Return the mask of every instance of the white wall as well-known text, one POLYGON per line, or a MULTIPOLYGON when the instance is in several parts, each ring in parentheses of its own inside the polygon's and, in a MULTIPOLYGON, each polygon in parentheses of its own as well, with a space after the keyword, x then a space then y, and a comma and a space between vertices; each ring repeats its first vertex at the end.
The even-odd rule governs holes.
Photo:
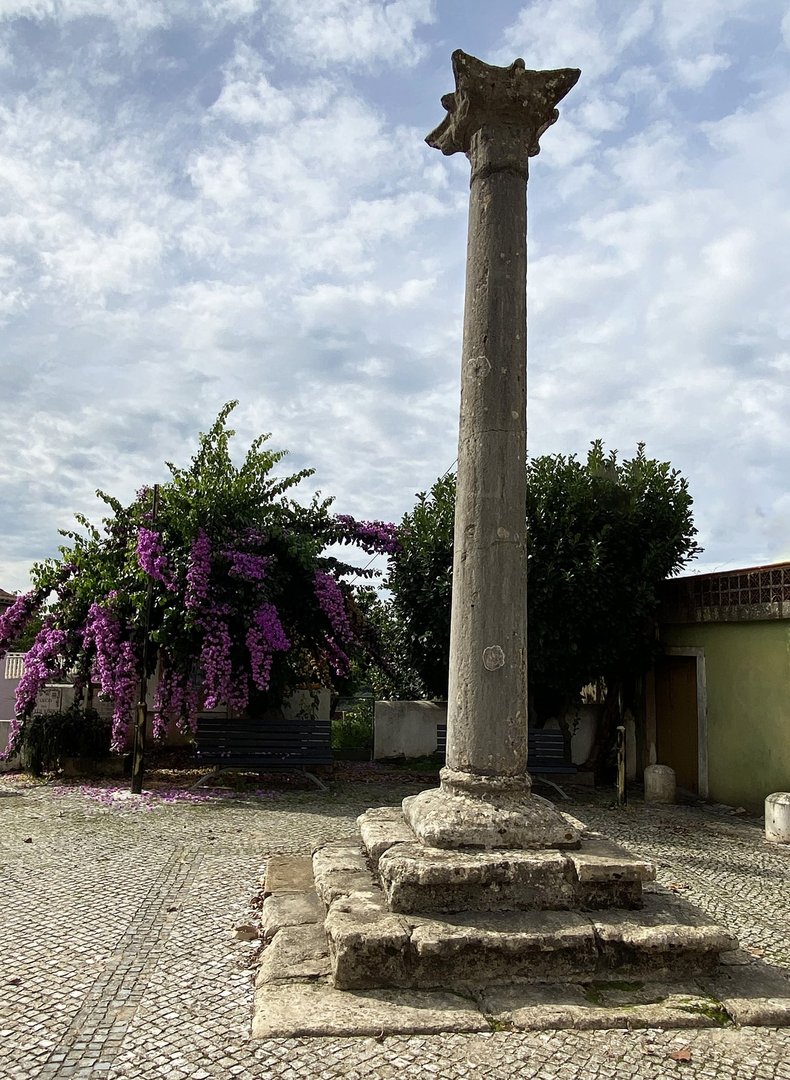
POLYGON ((414 758, 435 754, 437 747, 436 729, 438 724, 447 724, 447 704, 422 701, 376 701, 374 716, 374 760, 396 758, 414 758))

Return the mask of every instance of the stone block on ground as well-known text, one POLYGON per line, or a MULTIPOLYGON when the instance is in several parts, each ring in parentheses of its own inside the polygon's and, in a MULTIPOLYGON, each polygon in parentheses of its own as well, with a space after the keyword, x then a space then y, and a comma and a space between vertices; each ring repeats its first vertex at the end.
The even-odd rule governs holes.
POLYGON ((300 925, 322 923, 326 909, 311 886, 310 891, 296 892, 280 892, 267 896, 263 903, 261 915, 262 936, 264 941, 270 941, 281 928, 300 925))
POLYGON ((312 861, 310 857, 273 856, 268 860, 265 878, 264 895, 267 896, 274 893, 307 891, 313 889, 313 872, 312 861))
POLYGON ((620 846, 597 835, 584 838, 578 850, 565 852, 570 870, 577 902, 580 907, 592 909, 614 907, 634 908, 642 905, 642 884, 655 879, 655 868, 652 863, 634 856, 620 846))
POLYGON ((328 945, 323 926, 314 924, 285 927, 278 932, 262 953, 255 985, 261 985, 274 982, 312 979, 328 976, 331 968, 328 945))
POLYGON ((720 969, 713 978, 703 983, 713 996, 717 997, 735 1022, 742 1026, 770 1026, 785 1027, 790 1026, 790 979, 788 973, 763 963, 753 963, 749 965, 734 965, 720 969))
POLYGON ((775 792, 765 798, 765 839, 770 842, 790 844, 790 792, 775 792))
POLYGON ((401 843, 415 843, 416 837, 406 822, 401 807, 381 807, 370 809, 357 819, 363 846, 373 866, 377 867, 382 854, 395 845, 401 843))
POLYGON ((450 916, 442 920, 417 919, 412 916, 403 916, 411 929, 411 973, 414 985, 425 988, 446 986, 457 987, 483 986, 493 982, 515 978, 564 980, 592 977, 596 971, 597 957, 595 935, 589 919, 573 912, 531 911, 450 916))
POLYGON ((325 983, 262 986, 256 991, 252 1035, 253 1039, 323 1036, 377 1036, 395 1034, 405 1035, 489 1031, 489 1024, 477 1007, 467 999, 447 992, 434 992, 383 990, 359 992, 336 989, 325 983))
POLYGON ((548 983, 531 985, 521 983, 490 987, 481 992, 479 999, 484 1012, 496 1023, 520 1030, 551 1030, 574 1029, 580 1030, 652 1028, 678 1029, 722 1026, 730 1022, 718 1001, 705 993, 693 982, 686 985, 619 981, 615 982, 595 981, 587 984, 548 983))
POLYGON ((331 962, 333 984, 340 989, 361 989, 381 987, 406 987, 414 985, 409 970, 410 953, 409 946, 410 929, 402 917, 388 912, 383 902, 367 894, 359 894, 336 901, 328 912, 324 926, 331 962))
POLYGON ((327 908, 338 898, 357 891, 373 889, 375 883, 358 841, 354 840, 342 840, 323 844, 314 851, 312 862, 313 879, 316 893, 327 908))

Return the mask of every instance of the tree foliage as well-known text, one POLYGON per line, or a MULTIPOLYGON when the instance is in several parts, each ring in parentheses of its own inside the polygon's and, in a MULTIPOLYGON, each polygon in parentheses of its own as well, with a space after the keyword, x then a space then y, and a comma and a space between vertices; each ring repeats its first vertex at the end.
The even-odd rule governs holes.
POLYGON ((449 618, 452 589, 452 563, 455 487, 455 474, 447 473, 436 481, 429 492, 418 493, 415 507, 403 517, 398 529, 398 551, 391 560, 385 585, 393 595, 388 619, 381 613, 382 636, 394 665, 393 684, 400 694, 445 698, 447 693, 449 649, 449 618))
MULTIPOLYGON (((545 455, 529 460, 526 514, 528 542, 527 582, 529 667, 533 714, 544 717, 561 712, 587 684, 602 677, 610 687, 618 686, 648 664, 654 648, 654 620, 660 583, 698 553, 687 482, 675 468, 647 457, 642 443, 631 459, 619 461, 615 451, 606 454, 601 440, 593 442, 585 462, 572 455, 545 455)), ((393 558, 386 583, 393 593, 393 614, 401 635, 406 663, 417 672, 428 696, 446 696, 448 675, 454 476, 441 478, 429 494, 420 494, 414 511, 404 517, 399 530, 400 549, 393 558)))
POLYGON ((43 620, 26 658, 26 669, 17 691, 17 721, 8 750, 15 748, 21 723, 32 714, 39 691, 48 680, 72 674, 78 702, 94 688, 113 702, 113 738, 115 747, 123 746, 141 675, 159 674, 153 721, 155 733, 163 732, 171 720, 193 729, 198 711, 225 703, 237 710, 263 710, 300 684, 342 685, 367 634, 348 579, 361 571, 325 553, 331 545, 357 545, 368 553, 391 552, 395 545, 395 526, 330 513, 331 500, 316 496, 304 507, 289 494, 312 470, 277 477, 273 471, 285 454, 265 448, 268 435, 257 437, 238 468, 231 459, 228 418, 236 402, 224 406, 210 432, 200 435, 198 452, 186 469, 167 463, 172 479, 161 486, 155 515, 151 488, 142 488, 128 507, 103 492, 97 492, 110 511, 98 528, 79 515, 80 531, 67 531, 59 555, 33 567, 33 589, 17 599, 0 620, 0 656, 36 617, 43 620), (149 590, 152 600, 149 623, 146 615, 149 590))

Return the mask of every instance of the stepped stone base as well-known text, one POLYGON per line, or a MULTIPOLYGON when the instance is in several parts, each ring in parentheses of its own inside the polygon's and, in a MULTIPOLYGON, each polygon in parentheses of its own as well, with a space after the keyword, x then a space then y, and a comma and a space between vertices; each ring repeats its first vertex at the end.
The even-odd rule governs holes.
POLYGON ((790 984, 784 975, 744 957, 732 935, 675 895, 652 884, 655 868, 556 810, 560 832, 574 843, 551 847, 538 845, 491 850, 430 846, 418 840, 401 808, 378 808, 359 817, 360 837, 320 845, 310 859, 276 858, 269 861, 261 922, 264 947, 256 981, 254 1037, 433 1031, 482 1031, 505 1027, 521 1029, 636 1027, 642 1026, 691 1027, 742 1023, 790 1026, 790 984))
POLYGON ((338 989, 480 987, 499 980, 574 981, 624 976, 649 980, 708 975, 717 969, 720 954, 738 947, 734 938, 676 896, 655 892, 643 894, 643 882, 653 879, 655 868, 594 834, 583 834, 579 849, 481 852, 429 849, 417 843, 397 810, 377 809, 359 818, 362 845, 352 840, 323 844, 313 855, 315 889, 327 912, 324 923, 333 984, 338 989))
POLYGON ((784 974, 740 952, 717 954, 733 944, 733 938, 672 895, 652 887, 640 912, 564 912, 480 913, 439 919, 389 913, 358 846, 352 842, 321 847, 315 859, 278 857, 270 860, 262 914, 262 937, 267 941, 257 978, 253 1038, 323 1035, 374 1035, 422 1032, 663 1027, 668 1029, 742 1024, 790 1027, 790 983, 784 974), (345 990, 333 984, 332 942, 361 952, 368 981, 391 980, 389 988, 345 990), (439 983, 431 989, 412 988, 415 972, 432 970, 439 983), (328 914, 313 885, 313 866, 321 867, 315 885, 331 899, 328 914), (346 882, 370 887, 344 894, 339 888, 341 874, 346 882), (411 975, 399 958, 405 951, 412 958, 411 975), (524 974, 513 980, 510 965, 515 962, 524 974))

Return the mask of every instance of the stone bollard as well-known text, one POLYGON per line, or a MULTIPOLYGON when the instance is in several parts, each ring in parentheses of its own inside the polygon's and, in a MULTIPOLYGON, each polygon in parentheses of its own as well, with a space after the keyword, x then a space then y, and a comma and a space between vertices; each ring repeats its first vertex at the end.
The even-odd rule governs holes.
POLYGON ((644 798, 646 803, 675 803, 676 779, 674 770, 668 766, 657 764, 646 767, 644 774, 644 798))
POLYGON ((765 832, 767 842, 790 843, 790 792, 776 792, 765 798, 765 832))

